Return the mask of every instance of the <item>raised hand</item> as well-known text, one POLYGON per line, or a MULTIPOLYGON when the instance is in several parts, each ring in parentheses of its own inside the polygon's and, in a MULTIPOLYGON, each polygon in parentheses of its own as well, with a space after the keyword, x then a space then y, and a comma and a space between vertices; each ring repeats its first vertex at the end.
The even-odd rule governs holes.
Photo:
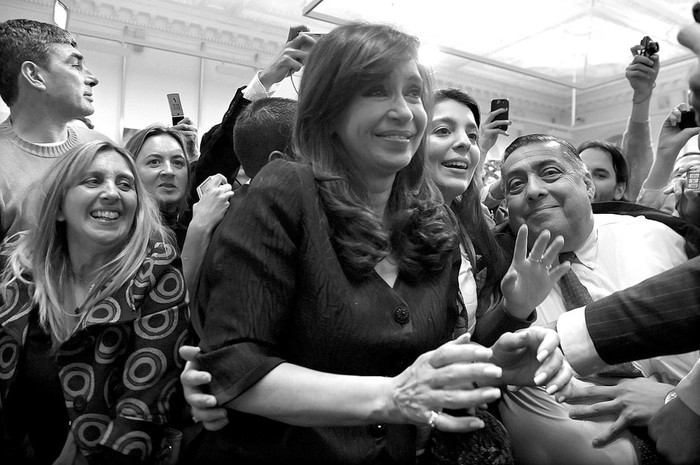
POLYGON ((535 241, 529 254, 527 253, 528 233, 528 227, 524 224, 519 229, 516 239, 514 255, 512 262, 501 283, 501 288, 504 298, 504 305, 509 314, 521 319, 526 319, 539 304, 547 297, 554 285, 569 269, 569 263, 558 264, 558 255, 564 244, 564 237, 558 236, 550 242, 550 232, 546 230, 542 231, 535 241))
POLYGON ((225 177, 221 174, 217 173, 214 177, 218 177, 212 182, 212 186, 204 191, 199 201, 193 205, 193 217, 190 226, 200 228, 206 232, 211 232, 220 222, 228 209, 230 199, 233 195, 232 186, 227 182, 225 177))
POLYGON ((300 31, 298 35, 288 42, 283 49, 271 64, 261 71, 259 78, 261 83, 267 90, 272 85, 281 81, 290 74, 300 70, 304 63, 310 50, 316 42, 316 40, 303 32, 309 30, 304 26, 300 31))
POLYGON ((187 154, 187 159, 190 163, 198 159, 200 154, 197 134, 198 134, 197 128, 189 117, 186 117, 177 124, 172 127, 181 132, 183 136, 184 136, 187 154))
POLYGON ((691 108, 687 103, 681 103, 672 110, 663 123, 659 136, 657 156, 669 157, 675 160, 679 152, 692 137, 700 132, 700 128, 687 128, 681 129, 679 125, 681 118, 681 113, 691 108))
POLYGON ((510 126, 513 122, 509 120, 502 120, 494 121, 494 118, 499 115, 508 111, 506 108, 499 108, 488 113, 480 126, 479 145, 483 156, 494 146, 499 135, 509 135, 507 131, 499 128, 500 125, 510 126))
POLYGON ((626 69, 625 75, 634 91, 633 98, 633 103, 641 103, 647 100, 651 97, 660 66, 658 54, 654 54, 649 57, 638 53, 644 47, 641 45, 636 45, 631 48, 631 51, 634 56, 632 61, 626 69))

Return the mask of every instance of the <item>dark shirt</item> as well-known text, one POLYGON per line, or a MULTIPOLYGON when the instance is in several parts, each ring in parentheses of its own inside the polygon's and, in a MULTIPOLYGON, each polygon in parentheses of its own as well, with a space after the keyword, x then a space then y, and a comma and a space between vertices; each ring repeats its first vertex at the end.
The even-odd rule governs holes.
MULTIPOLYGON (((47 409, 47 425, 39 425, 31 439, 43 445, 65 439, 65 424, 55 411, 57 404, 48 397, 54 390, 56 375, 52 370, 58 369, 64 408, 69 419, 77 448, 91 464, 142 462, 149 463, 161 449, 161 442, 170 412, 170 400, 179 396, 179 375, 183 366, 177 354, 178 347, 187 341, 188 329, 186 289, 179 259, 172 245, 155 242, 138 271, 117 290, 85 311, 70 337, 62 343, 55 358, 56 367, 50 366, 46 339, 27 340, 32 335, 30 319, 35 306, 32 299, 33 284, 29 275, 28 281, 14 280, 6 287, 11 297, 0 310, 0 407, 17 404, 7 399, 16 394, 17 382, 23 382, 19 389, 24 391, 29 383, 37 383, 35 390, 20 393, 40 398, 40 409, 47 409), (49 432, 48 427, 52 435, 37 436, 42 432, 49 432)), ((0 463, 13 463, 2 456, 25 435, 2 410, 2 436, 0 442, 0 463)), ((31 421, 44 422, 44 412, 31 416, 31 421)), ((24 405, 18 404, 20 415, 27 416, 24 405)), ((24 399, 31 403, 37 399, 24 399)))
MULTIPOLYGON (((457 316, 456 299, 459 258, 455 252, 453 262, 415 283, 399 275, 393 289, 377 273, 360 282, 349 280, 339 262, 330 239, 331 233, 310 165, 279 160, 270 163, 255 177, 244 197, 234 196, 227 214, 212 239, 199 285, 193 317, 203 323, 201 367, 213 374, 212 389, 221 406, 239 396, 279 364, 285 361, 323 372, 352 375, 395 376, 411 364, 422 353, 434 349, 451 338, 457 316)), ((408 425, 376 425, 347 427, 303 428, 229 410, 230 427, 218 433, 206 433, 219 450, 203 446, 203 454, 217 454, 224 460, 251 463, 415 463, 415 427, 408 425)))
POLYGON ((240 164, 233 147, 233 129, 238 116, 251 102, 243 97, 244 86, 238 89, 220 123, 214 126, 202 136, 200 147, 200 156, 194 165, 190 193, 191 202, 197 202, 196 187, 210 176, 220 173, 227 177, 229 183, 233 186, 240 164))
MULTIPOLYGON (((13 463, 21 463, 52 464, 63 448, 69 429, 69 420, 59 379, 59 366, 54 355, 51 354, 51 338, 39 325, 37 312, 33 312, 29 325, 25 348, 19 361, 16 384, 10 392, 7 402, 7 418, 10 424, 17 425, 13 433, 18 434, 23 431, 27 431, 28 439, 26 444, 25 457, 8 459, 13 463), (34 461, 29 460, 26 455, 33 455, 34 461)), ((13 441, 16 446, 22 442, 21 435, 13 441)))
POLYGON ((178 252, 181 252, 186 238, 187 230, 187 226, 181 222, 180 215, 176 212, 165 212, 161 211, 161 217, 163 224, 171 230, 175 236, 178 252))

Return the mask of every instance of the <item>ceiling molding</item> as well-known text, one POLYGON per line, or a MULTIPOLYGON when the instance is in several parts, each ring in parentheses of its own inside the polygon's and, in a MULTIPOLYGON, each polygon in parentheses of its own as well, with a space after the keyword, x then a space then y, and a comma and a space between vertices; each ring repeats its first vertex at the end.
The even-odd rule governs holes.
MULTIPOLYGON (((188 49, 206 47, 211 54, 219 52, 221 59, 226 59, 232 49, 272 56, 276 55, 283 46, 283 37, 276 28, 266 27, 232 18, 218 24, 210 19, 203 21, 203 15, 193 14, 191 10, 174 4, 172 9, 165 14, 163 10, 149 6, 156 2, 143 1, 139 2, 123 1, 118 4, 96 0, 75 0, 71 8, 70 29, 76 33, 87 32, 94 36, 104 36, 111 39, 125 34, 127 39, 136 39, 152 41, 162 46, 170 43, 182 45, 189 45, 188 49), (134 35, 136 31, 144 31, 144 35, 134 35)), ((29 2, 45 3, 35 0, 29 2)))

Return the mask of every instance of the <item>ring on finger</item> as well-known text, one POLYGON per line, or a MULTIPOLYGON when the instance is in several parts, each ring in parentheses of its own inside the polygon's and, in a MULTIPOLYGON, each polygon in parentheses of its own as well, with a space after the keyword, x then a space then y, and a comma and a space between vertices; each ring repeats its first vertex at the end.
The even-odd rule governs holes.
POLYGON ((543 258, 541 257, 537 259, 532 259, 534 258, 530 257, 529 260, 535 263, 537 263, 541 265, 543 264, 543 258))
POLYGON ((200 421, 200 419, 195 416, 192 416, 192 421, 195 423, 199 423, 200 421))
POLYGON ((436 422, 440 415, 440 412, 437 412, 431 409, 430 414, 428 421, 428 424, 432 430, 437 428, 436 422))

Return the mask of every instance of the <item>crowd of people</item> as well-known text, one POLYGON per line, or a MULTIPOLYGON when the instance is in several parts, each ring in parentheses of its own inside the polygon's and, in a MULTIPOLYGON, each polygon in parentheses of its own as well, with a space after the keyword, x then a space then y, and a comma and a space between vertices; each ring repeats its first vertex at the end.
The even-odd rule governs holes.
MULTIPOLYGON (((693 173, 700 173, 700 155, 681 150, 699 129, 681 127, 682 113, 700 98, 700 71, 689 78, 690 101, 674 108, 662 127, 656 152, 651 143, 649 104, 660 67, 658 55, 645 56, 636 45, 626 76, 633 90, 632 109, 622 147, 594 139, 578 146, 544 133, 519 136, 506 149, 491 182, 485 183, 485 156, 512 122, 497 120, 502 108, 483 115, 475 98, 457 88, 434 89, 430 72, 418 59, 419 40, 387 24, 345 23, 319 39, 298 28, 275 60, 237 91, 222 121, 197 140, 197 129, 189 118, 173 126, 154 124, 135 133, 123 146, 76 122, 94 113, 92 88, 98 84, 70 32, 46 23, 19 18, 0 23, 0 95, 11 110, 0 129, 0 460, 9 464, 449 464, 615 464, 698 463, 700 459, 700 339, 700 188, 694 187, 693 173), (273 96, 276 83, 304 67, 297 101, 273 96)), ((700 55, 700 23, 682 29, 680 42, 700 55)))

